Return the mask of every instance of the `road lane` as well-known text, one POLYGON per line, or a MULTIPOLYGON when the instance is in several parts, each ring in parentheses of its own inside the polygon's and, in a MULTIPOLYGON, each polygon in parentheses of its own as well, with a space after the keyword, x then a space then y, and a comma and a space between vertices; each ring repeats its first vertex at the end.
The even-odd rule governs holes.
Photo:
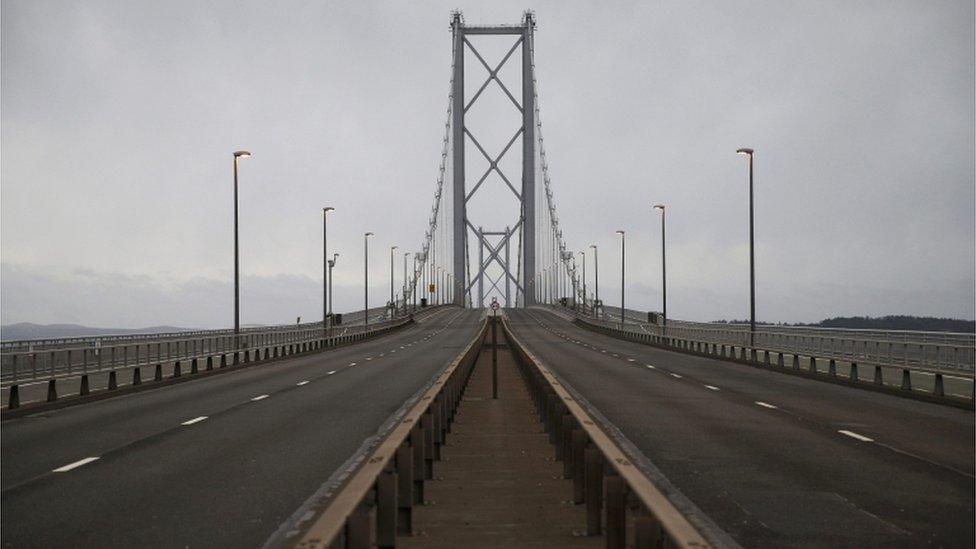
POLYGON ((3 432, 2 536, 4 545, 29 546, 259 546, 411 396, 419 390, 462 349, 475 332, 481 313, 454 309, 386 337, 343 348, 128 396, 5 422, 3 432), (99 458, 61 474, 52 470, 89 457, 99 458))
POLYGON ((535 353, 617 427, 687 497, 744 546, 783 545, 915 546, 929 543, 950 546, 973 545, 973 417, 971 412, 814 381, 731 363, 656 349, 587 331, 542 310, 511 312, 513 329, 535 353), (840 431, 872 439, 868 442, 840 431))

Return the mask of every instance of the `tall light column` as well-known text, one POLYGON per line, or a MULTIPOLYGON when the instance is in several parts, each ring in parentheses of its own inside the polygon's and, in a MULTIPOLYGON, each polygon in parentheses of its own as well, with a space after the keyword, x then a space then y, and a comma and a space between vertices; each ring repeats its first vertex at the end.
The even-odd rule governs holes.
POLYGON ((618 230, 615 232, 621 236, 621 314, 621 326, 622 328, 625 322, 625 305, 624 305, 625 289, 625 230, 618 230))
POLYGON ((327 215, 329 211, 334 211, 334 207, 324 207, 323 210, 323 338, 327 335, 329 320, 329 281, 330 269, 328 265, 327 232, 327 215))
POLYGON ((395 314, 396 309, 395 305, 394 290, 394 253, 399 247, 395 245, 390 247, 390 298, 389 303, 390 317, 392 318, 395 314))
POLYGON ((666 327, 668 315, 667 314, 666 277, 666 257, 665 222, 665 205, 661 204, 657 204, 652 207, 661 211, 661 247, 662 269, 662 328, 666 327))
POLYGON ((750 250, 750 346, 754 348, 755 330, 755 272, 754 249, 754 205, 753 180, 754 150, 750 148, 739 148, 736 153, 748 156, 749 176, 749 228, 750 250))
POLYGON ((403 310, 405 315, 407 312, 407 308, 408 304, 407 299, 408 299, 407 292, 408 283, 407 270, 407 263, 410 253, 404 253, 403 264, 402 292, 401 296, 403 300, 403 310))
POLYGON ((578 252, 582 259, 581 263, 582 271, 582 306, 583 314, 586 314, 586 269, 585 260, 586 258, 585 251, 578 252))
POLYGON ((594 310, 594 315, 599 317, 599 310, 600 306, 599 295, 598 261, 598 249, 596 245, 590 245, 594 253, 594 286, 595 291, 594 310))
POLYGON ((374 236, 374 233, 370 232, 366 232, 364 235, 364 326, 367 331, 368 329, 368 313, 369 309, 368 302, 368 242, 370 237, 374 236))
MULTIPOLYGON (((328 310, 327 314, 330 319, 333 318, 332 298, 333 294, 333 269, 340 254, 335 252, 332 259, 328 261, 328 270, 329 268, 328 277, 328 310)), ((330 321, 330 328, 332 327, 332 323, 330 321)))
POLYGON ((238 164, 240 159, 247 158, 252 155, 248 151, 240 150, 233 153, 234 199, 234 289, 235 293, 234 300, 234 322, 235 348, 239 348, 240 344, 239 333, 240 335, 240 280, 239 257, 239 240, 238 217, 238 164))

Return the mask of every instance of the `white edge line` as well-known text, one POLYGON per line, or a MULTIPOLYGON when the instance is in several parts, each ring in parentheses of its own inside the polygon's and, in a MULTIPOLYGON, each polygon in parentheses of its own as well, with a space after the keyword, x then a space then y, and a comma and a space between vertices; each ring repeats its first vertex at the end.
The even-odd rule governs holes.
POLYGON ((874 439, 867 437, 851 431, 845 430, 839 430, 838 432, 840 433, 856 439, 863 442, 874 442, 874 439))
POLYGON ((55 469, 54 468, 53 472, 60 473, 67 472, 74 469, 95 461, 99 459, 99 457, 87 457, 72 463, 63 466, 55 469))

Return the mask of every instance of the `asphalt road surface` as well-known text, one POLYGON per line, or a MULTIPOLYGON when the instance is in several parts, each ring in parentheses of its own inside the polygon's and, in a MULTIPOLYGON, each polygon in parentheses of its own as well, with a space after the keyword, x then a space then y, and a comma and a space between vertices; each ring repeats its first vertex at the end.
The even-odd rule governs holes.
POLYGON ((650 461, 644 466, 659 473, 742 546, 921 547, 974 547, 974 414, 969 411, 836 385, 732 363, 666 351, 589 332, 553 314, 537 309, 510 311, 512 329, 528 348, 603 414, 650 461))
POLYGON ((326 479, 361 448, 399 408, 462 350, 476 332, 482 312, 447 308, 432 314, 414 326, 371 341, 230 373, 4 422, 2 428, 2 483, 0 495, 3 546, 14 547, 90 546, 105 547, 260 547, 326 479))

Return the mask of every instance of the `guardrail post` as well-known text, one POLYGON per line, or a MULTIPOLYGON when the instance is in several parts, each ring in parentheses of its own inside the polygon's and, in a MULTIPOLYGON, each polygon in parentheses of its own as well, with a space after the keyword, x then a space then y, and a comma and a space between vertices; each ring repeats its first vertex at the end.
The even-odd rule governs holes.
POLYGON ((625 489, 623 478, 616 474, 610 474, 605 478, 606 492, 606 520, 607 524, 606 545, 607 549, 621 549, 625 548, 626 530, 625 489))
POLYGON ((399 512, 397 492, 397 477, 392 459, 380 474, 376 482, 377 500, 376 525, 376 544, 378 548, 391 549, 395 547, 397 531, 397 516, 399 512))
POLYGON ((829 361, 828 368, 828 372, 831 377, 836 377, 837 375, 836 363, 835 359, 831 358, 829 361))
POLYGON ((56 384, 56 379, 49 379, 48 385, 47 402, 52 402, 56 401, 58 397, 57 393, 56 384))
POLYGON ((643 512, 636 517, 634 521, 635 538, 634 549, 656 549, 662 546, 662 541, 659 523, 646 510, 642 510, 643 512))
POLYGON ((397 449, 395 456, 397 485, 397 504, 396 533, 402 535, 412 535, 412 508, 414 501, 413 458, 413 454, 408 438, 397 449))
POLYGON ((158 382, 163 380, 162 371, 162 365, 161 363, 157 363, 155 367, 154 377, 154 381, 158 382))
POLYGON ((573 458, 572 435, 574 427, 574 423, 572 415, 565 410, 562 418, 561 447, 561 458, 563 462, 563 479, 571 479, 573 475, 573 458))
POLYGON ((430 410, 431 410, 433 429, 433 460, 441 461, 441 446, 443 442, 443 400, 441 396, 434 397, 430 410))
POLYGON ((751 348, 750 351, 750 358, 751 362, 756 363, 758 362, 757 354, 757 350, 755 348, 751 348))
POLYGON ((137 366, 133 368, 132 381, 132 386, 136 386, 141 384, 141 367, 137 366))
POLYGON ((198 367, 198 360, 195 356, 191 361, 191 368, 190 373, 193 374, 197 374, 199 370, 198 367))
POLYGON ((213 356, 207 356, 206 365, 206 370, 212 370, 213 368, 213 356))
POLYGON ((585 480, 587 527, 586 532, 587 536, 599 536, 602 532, 603 476, 603 460, 599 450, 592 448, 586 448, 584 452, 585 466, 585 480))
POLYGON ((179 360, 178 360, 174 362, 173 372, 173 376, 174 378, 181 377, 181 364, 179 360))
POLYGON ((221 355, 220 364, 220 368, 228 367, 227 366, 227 357, 226 353, 222 353, 221 355))
POLYGON ((912 389, 910 370, 906 368, 902 370, 902 378, 901 389, 907 391, 911 391, 912 389))
POLYGON ((574 486, 573 489, 573 500, 574 504, 579 504, 585 502, 585 466, 584 455, 587 443, 587 434, 580 428, 574 428, 572 432, 572 448, 573 456, 572 461, 574 486))
POLYGON ((852 383, 858 383, 859 381, 858 364, 855 362, 851 362, 850 366, 850 370, 849 379, 852 383))
POLYGON ((424 504, 424 480, 426 476, 425 443, 425 436, 421 421, 417 421, 412 430, 410 436, 410 446, 412 450, 413 472, 412 476, 414 485, 413 496, 413 502, 417 504, 424 504))
POLYGON ((770 355, 770 351, 766 350, 764 352, 763 350, 764 356, 764 364, 767 368, 771 366, 770 355))
POLYGON ((814 356, 811 356, 809 362, 808 372, 811 374, 817 374, 818 372, 817 368, 816 359, 814 356))
POLYGON ((935 373, 935 380, 933 392, 934 395, 941 397, 945 396, 943 376, 941 373, 935 373))
POLYGON ((876 365, 874 371, 874 384, 879 386, 883 386, 883 374, 881 366, 876 365))
POLYGON ((800 369, 800 364, 799 357, 797 354, 793 354, 792 367, 793 369, 798 370, 800 369))
POLYGON ((83 396, 88 395, 90 391, 89 380, 88 375, 84 374, 81 378, 80 383, 79 396, 83 396))
POLYGON ((8 400, 8 409, 12 409, 19 408, 20 404, 19 399, 19 386, 15 384, 10 387, 9 391, 8 400))
POLYGON ((114 390, 118 388, 117 381, 117 375, 115 370, 111 370, 109 373, 109 377, 108 390, 114 390))
POLYGON ((433 479, 434 443, 434 426, 433 417, 429 407, 422 417, 422 429, 424 437, 424 458, 425 466, 424 479, 427 480, 433 479))
POLYGON ((364 500, 355 509, 346 520, 345 532, 346 540, 346 547, 350 549, 366 549, 370 547, 371 543, 370 537, 371 537, 370 511, 371 505, 364 500))
POLYGON ((784 354, 781 352, 778 353, 777 363, 777 367, 781 368, 785 368, 784 354))

